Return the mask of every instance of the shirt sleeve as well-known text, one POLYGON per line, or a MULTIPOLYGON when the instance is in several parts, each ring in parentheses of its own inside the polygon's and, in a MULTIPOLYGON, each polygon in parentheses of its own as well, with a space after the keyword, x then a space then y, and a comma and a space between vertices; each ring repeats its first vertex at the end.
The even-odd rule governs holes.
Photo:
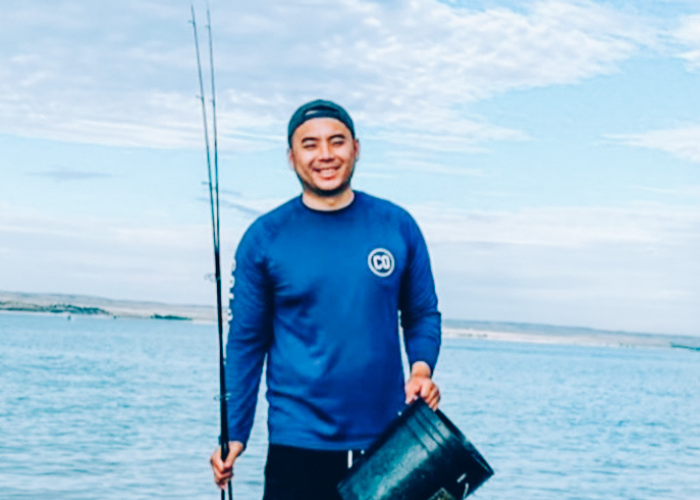
POLYGON ((407 354, 410 365, 418 361, 425 361, 430 367, 432 373, 435 369, 441 342, 441 315, 437 308, 438 304, 427 246, 423 237, 415 221, 411 218, 408 227, 409 260, 402 279, 399 301, 399 306, 401 314, 401 322, 407 354))
POLYGON ((236 253, 229 307, 231 312, 225 362, 229 440, 242 442, 246 446, 252 428, 263 366, 272 334, 272 297, 262 249, 260 232, 254 225, 246 233, 240 243, 236 253))

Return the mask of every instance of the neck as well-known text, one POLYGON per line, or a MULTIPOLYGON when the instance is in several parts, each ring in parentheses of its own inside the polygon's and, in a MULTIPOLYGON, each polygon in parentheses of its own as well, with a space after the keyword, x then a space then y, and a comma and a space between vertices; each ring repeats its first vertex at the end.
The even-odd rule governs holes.
POLYGON ((354 192, 349 188, 336 195, 330 196, 320 196, 308 190, 305 190, 302 195, 302 202, 309 208, 321 211, 333 211, 340 210, 350 205, 354 199, 354 192))

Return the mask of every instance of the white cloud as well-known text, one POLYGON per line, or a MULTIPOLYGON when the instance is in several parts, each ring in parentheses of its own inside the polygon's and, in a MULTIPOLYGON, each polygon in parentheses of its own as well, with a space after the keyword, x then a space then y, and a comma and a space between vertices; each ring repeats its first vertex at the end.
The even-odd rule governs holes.
POLYGON ((444 317, 538 322, 655 332, 699 334, 700 326, 696 305, 700 299, 700 213, 690 209, 671 209, 652 205, 623 208, 558 207, 494 212, 459 211, 436 205, 418 205, 409 207, 418 220, 426 236, 433 262, 444 317))
MULTIPOLYGON (((0 289, 70 293, 84 293, 116 298, 128 297, 141 300, 157 300, 176 303, 206 303, 211 301, 211 284, 203 278, 213 272, 212 241, 211 227, 206 218, 200 224, 184 223, 143 212, 138 218, 92 216, 89 207, 77 216, 57 215, 54 211, 0 201, 0 289)), ((222 217, 221 266, 226 276, 238 241, 252 220, 251 214, 263 213, 280 204, 280 199, 251 199, 227 191, 221 193, 222 217), (228 211, 233 205, 237 212, 233 214, 228 211)))
POLYGON ((459 177, 483 177, 484 173, 482 169, 460 166, 448 166, 434 159, 428 154, 418 154, 414 152, 403 150, 388 152, 386 160, 381 163, 375 164, 365 164, 360 171, 361 174, 366 170, 382 173, 393 173, 403 174, 407 172, 430 173, 430 174, 454 176, 459 177))
POLYGON ((379 130, 371 134, 372 140, 385 141, 409 147, 438 152, 484 152, 487 148, 483 145, 492 141, 524 141, 529 139, 525 134, 519 131, 495 126, 484 122, 461 118, 455 113, 445 113, 444 117, 419 115, 424 121, 419 123, 416 116, 405 114, 400 122, 407 127, 383 127, 377 123, 379 130))
MULTIPOLYGON (((486 123, 464 110, 468 103, 510 90, 578 82, 583 79, 616 71, 617 65, 653 39, 654 35, 640 21, 587 1, 544 1, 521 13, 502 8, 477 11, 453 7, 432 0, 309 2, 212 2, 222 144, 237 150, 269 148, 283 136, 286 118, 299 103, 321 95, 344 102, 365 126, 380 128, 385 140, 404 141, 410 136, 418 146, 473 150, 486 141, 520 139, 523 134, 486 123)), ((111 4, 65 0, 61 2, 38 1, 7 9, 0 21, 0 54, 6 62, 0 69, 0 132, 65 140, 156 147, 200 147, 200 112, 194 95, 198 92, 188 8, 163 1, 127 1, 111 4)))
POLYGON ((639 147, 664 151, 684 160, 696 163, 700 163, 700 125, 693 125, 675 129, 649 131, 636 134, 619 134, 607 136, 608 138, 629 146, 639 147))
POLYGON ((48 178, 53 180, 56 182, 70 182, 106 178, 111 177, 111 175, 99 172, 73 169, 62 167, 54 167, 45 171, 29 173, 29 175, 48 178))
POLYGON ((420 222, 428 240, 435 245, 463 243, 476 244, 530 246, 546 248, 600 248, 607 245, 628 244, 647 246, 685 244, 697 236, 700 225, 700 215, 697 211, 664 209, 656 207, 614 208, 559 207, 549 208, 530 208, 509 212, 505 211, 493 212, 459 210, 447 206, 432 204, 409 207, 412 212, 420 222))
MULTIPOLYGON (((698 332, 697 302, 700 298, 700 267, 697 256, 700 251, 700 214, 695 210, 670 209, 652 205, 621 208, 558 207, 495 212, 458 210, 438 204, 407 206, 419 222, 428 240, 445 317, 543 322, 666 332, 698 332)), ((204 277, 212 272, 209 225, 157 224, 146 221, 101 220, 87 215, 71 220, 0 202, 0 289, 93 294, 102 296, 182 303, 212 303, 212 286, 204 277)), ((227 224, 222 247, 223 271, 226 275, 234 247, 249 219, 234 218, 227 224)), ((243 200, 233 197, 251 209, 266 210, 280 200, 243 200)))
MULTIPOLYGON (((210 286, 203 278, 213 268, 209 229, 207 225, 164 225, 100 219, 87 215, 70 219, 60 217, 23 207, 0 203, 0 252, 3 256, 0 263, 1 289, 16 290, 96 294, 111 297, 132 297, 137 299, 192 303, 203 303, 211 294, 210 286)), ((240 235, 241 228, 232 226, 226 236, 240 235)), ((229 253, 234 244, 227 239, 224 247, 229 253)))
POLYGON ((675 31, 674 36, 677 42, 686 48, 680 53, 680 57, 686 61, 690 69, 695 71, 700 70, 700 15, 688 16, 682 20, 680 27, 675 31))
POLYGON ((658 194, 676 198, 681 197, 687 197, 700 198, 700 183, 695 185, 687 185, 677 186, 673 188, 663 188, 644 186, 631 186, 631 188, 640 191, 658 194))

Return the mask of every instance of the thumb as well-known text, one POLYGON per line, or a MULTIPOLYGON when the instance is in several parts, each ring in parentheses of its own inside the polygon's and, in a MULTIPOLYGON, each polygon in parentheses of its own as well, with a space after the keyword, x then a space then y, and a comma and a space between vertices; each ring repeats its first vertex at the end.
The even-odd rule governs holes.
POLYGON ((410 381, 405 385, 406 399, 406 404, 412 403, 418 396, 420 389, 420 385, 415 383, 415 381, 410 381))

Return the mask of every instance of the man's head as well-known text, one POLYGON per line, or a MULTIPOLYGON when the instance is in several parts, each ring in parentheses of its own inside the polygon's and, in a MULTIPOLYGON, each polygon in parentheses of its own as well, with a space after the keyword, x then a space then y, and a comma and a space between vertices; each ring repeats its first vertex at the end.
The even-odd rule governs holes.
POLYGON ((353 139, 355 138, 354 124, 350 116, 344 108, 331 101, 318 99, 305 104, 298 108, 292 116, 288 126, 288 144, 291 149, 292 145, 292 138, 295 130, 308 120, 316 118, 332 118, 337 120, 344 124, 348 129, 353 139))
POLYGON ((305 201, 314 201, 326 203, 332 200, 352 199, 350 183, 359 153, 359 144, 354 134, 354 125, 348 113, 340 106, 329 101, 318 100, 303 105, 293 115, 288 126, 289 159, 304 189, 305 201))

